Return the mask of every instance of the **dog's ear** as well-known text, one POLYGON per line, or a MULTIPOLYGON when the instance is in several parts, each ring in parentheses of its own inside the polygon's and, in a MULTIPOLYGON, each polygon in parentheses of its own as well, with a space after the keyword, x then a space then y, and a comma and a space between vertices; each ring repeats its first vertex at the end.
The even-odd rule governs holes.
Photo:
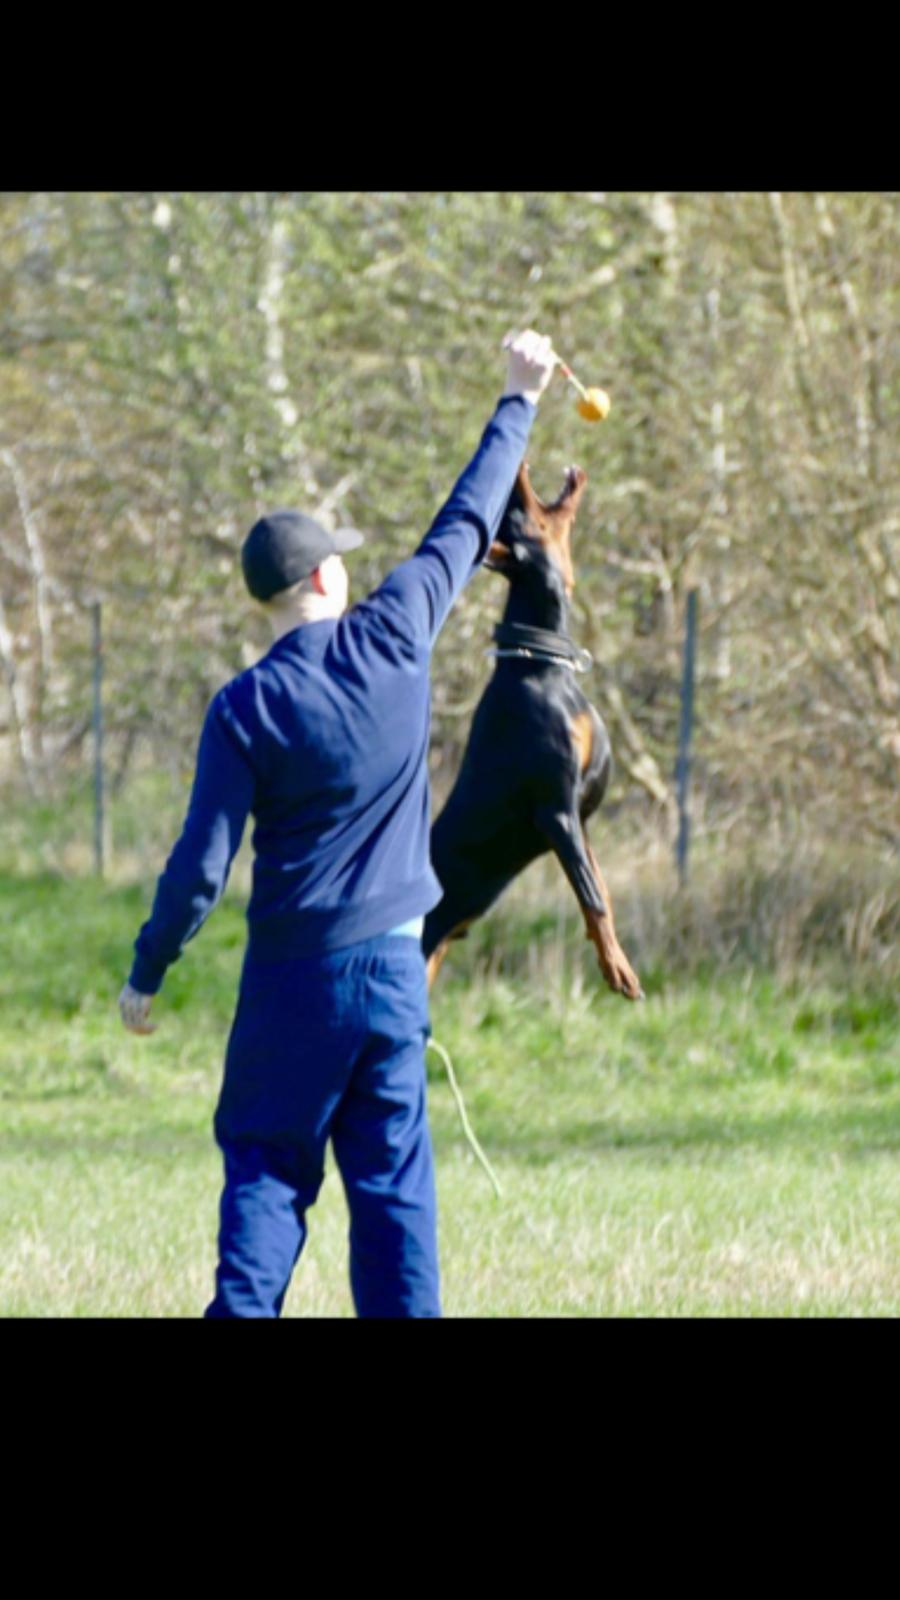
POLYGON ((518 492, 520 505, 527 514, 536 514, 541 508, 541 504, 531 484, 529 474, 529 466, 527 460, 523 460, 518 473, 514 492, 518 492))

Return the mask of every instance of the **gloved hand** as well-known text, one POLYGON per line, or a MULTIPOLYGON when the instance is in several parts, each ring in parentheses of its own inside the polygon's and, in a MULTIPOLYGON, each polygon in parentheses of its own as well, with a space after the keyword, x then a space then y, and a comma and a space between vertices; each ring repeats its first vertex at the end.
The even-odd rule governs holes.
POLYGON ((517 334, 509 332, 503 340, 503 348, 509 351, 507 380, 503 396, 520 394, 536 405, 552 376, 557 360, 550 338, 530 329, 517 334))
POLYGON ((127 1030, 140 1035, 148 1035, 156 1030, 157 1024, 148 1022, 149 1011, 154 997, 142 994, 126 982, 119 996, 118 1002, 122 1021, 127 1030))

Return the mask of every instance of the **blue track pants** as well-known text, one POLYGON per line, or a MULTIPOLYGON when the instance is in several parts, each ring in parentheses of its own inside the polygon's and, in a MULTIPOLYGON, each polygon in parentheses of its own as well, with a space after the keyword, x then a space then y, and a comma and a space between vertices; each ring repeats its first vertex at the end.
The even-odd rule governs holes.
POLYGON ((277 1317, 307 1234, 306 1213, 316 1200, 324 1174, 325 1147, 330 1137, 349 1208, 350 1284, 359 1317, 440 1317, 433 1153, 426 1114, 425 1041, 430 1031, 425 961, 417 939, 386 933, 333 952, 266 963, 245 959, 214 1126, 225 1164, 215 1296, 206 1317, 277 1317))

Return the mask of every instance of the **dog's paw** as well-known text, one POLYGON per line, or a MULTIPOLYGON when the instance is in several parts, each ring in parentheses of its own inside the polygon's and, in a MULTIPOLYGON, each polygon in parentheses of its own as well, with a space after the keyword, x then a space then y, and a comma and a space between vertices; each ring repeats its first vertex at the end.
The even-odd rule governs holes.
POLYGON ((612 951, 598 953, 598 962, 607 984, 613 991, 632 1001, 642 1000, 646 997, 637 975, 634 971, 620 947, 616 946, 612 951))

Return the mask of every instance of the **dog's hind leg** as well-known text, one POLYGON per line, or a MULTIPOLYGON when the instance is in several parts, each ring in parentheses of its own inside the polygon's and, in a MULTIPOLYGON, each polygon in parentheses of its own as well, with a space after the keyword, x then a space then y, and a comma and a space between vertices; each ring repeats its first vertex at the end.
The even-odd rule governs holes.
MULTIPOLYGON (((600 870, 596 855, 587 837, 586 829, 582 823, 582 828, 586 850, 602 896, 606 905, 606 911, 609 921, 609 930, 615 942, 621 960, 625 965, 638 987, 638 998, 643 998, 643 991, 638 980, 626 958, 619 944, 614 925, 612 900, 600 870)), ((590 931, 587 937, 591 937, 590 931)), ((633 994, 628 997, 634 998, 633 994)))
POLYGON ((426 966, 427 977, 429 992, 434 982, 436 976, 454 938, 463 937, 469 926, 469 922, 462 922, 454 929, 443 937, 427 957, 426 966))
POLYGON ((594 945, 605 980, 612 990, 633 1001, 644 997, 640 982, 622 950, 615 933, 610 896, 578 815, 546 805, 535 812, 534 820, 553 848, 574 891, 585 921, 586 935, 594 945))
POLYGON ((516 873, 505 870, 500 874, 477 882, 467 881, 457 861, 455 876, 458 881, 445 892, 444 898, 425 918, 422 945, 426 960, 430 988, 452 941, 466 936, 469 927, 491 907, 516 873))

